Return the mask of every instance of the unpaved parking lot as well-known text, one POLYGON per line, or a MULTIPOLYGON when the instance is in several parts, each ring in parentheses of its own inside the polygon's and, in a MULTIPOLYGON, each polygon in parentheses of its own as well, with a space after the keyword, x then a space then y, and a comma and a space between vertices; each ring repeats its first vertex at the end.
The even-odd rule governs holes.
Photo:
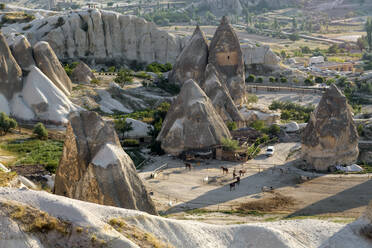
POLYGON ((191 171, 185 169, 183 161, 167 156, 158 157, 140 173, 146 183, 159 210, 174 215, 180 214, 190 209, 201 208, 216 211, 237 209, 242 203, 254 202, 258 204, 271 199, 277 194, 294 199, 290 205, 278 207, 270 210, 268 214, 277 213, 288 216, 309 215, 337 216, 346 217, 356 217, 360 216, 371 199, 370 190, 372 186, 372 180, 369 180, 368 175, 330 175, 314 174, 297 169, 286 160, 291 150, 298 150, 300 143, 280 143, 275 146, 276 152, 274 156, 269 158, 260 154, 256 159, 243 163, 239 163, 211 160, 198 165, 194 163, 191 171), (235 168, 238 172, 241 168, 248 172, 241 178, 240 186, 230 192, 229 184, 233 181, 231 172, 235 168), (169 165, 156 179, 150 179, 151 171, 165 163, 169 165), (229 175, 223 175, 222 173, 221 166, 229 168, 229 175), (273 188, 274 192, 261 192, 264 186, 273 188), (299 180, 300 174, 312 179, 304 182, 299 180))

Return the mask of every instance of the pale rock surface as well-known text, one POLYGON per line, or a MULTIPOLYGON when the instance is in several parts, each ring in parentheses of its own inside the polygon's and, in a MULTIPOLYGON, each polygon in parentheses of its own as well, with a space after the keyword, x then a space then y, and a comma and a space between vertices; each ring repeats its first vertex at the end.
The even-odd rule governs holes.
POLYGON ((39 42, 33 46, 33 50, 34 54, 34 58, 39 69, 59 88, 65 95, 69 96, 72 89, 72 84, 70 79, 61 64, 50 45, 46 42, 39 42))
POLYGON ((125 138, 136 138, 145 137, 149 136, 148 133, 151 127, 152 126, 148 124, 141 121, 130 118, 126 118, 126 122, 129 123, 131 123, 133 130, 129 131, 125 133, 125 138))
MULTIPOLYGON (((191 221, 170 219, 150 215, 143 212, 113 207, 99 205, 87 202, 71 199, 41 191, 28 190, 24 191, 10 188, 0 188, 0 204, 7 203, 25 204, 38 210, 43 211, 54 217, 71 223, 74 227, 79 226, 89 230, 88 237, 94 234, 98 238, 106 241, 107 247, 118 248, 126 247, 131 248, 138 248, 139 246, 130 241, 125 235, 107 227, 111 218, 123 219, 129 224, 141 229, 146 232, 153 234, 157 238, 178 248, 221 248, 225 247, 234 248, 246 248, 248 244, 250 248, 313 248, 326 247, 349 248, 353 247, 364 248, 370 248, 372 243, 359 234, 360 227, 368 222, 367 217, 363 223, 359 220, 348 225, 344 224, 311 219, 295 220, 287 220, 271 222, 243 224, 239 225, 214 225, 191 221)), ((0 207, 0 230, 1 234, 0 247, 19 248, 26 248, 56 247, 56 235, 39 233, 28 234, 22 231, 19 224, 13 220, 0 207), (49 246, 42 245, 49 242, 49 246)), ((66 238, 62 237, 58 242, 66 241, 65 247, 78 246, 84 248, 92 247, 90 243, 84 245, 83 241, 86 237, 84 233, 78 233, 66 238)), ((372 220, 372 214, 370 214, 370 220, 372 220)))
POLYGON ((0 111, 3 112, 8 115, 10 114, 9 102, 8 101, 4 95, 0 93, 0 111))
POLYGON ((79 63, 72 72, 71 78, 73 83, 80 84, 90 84, 92 80, 92 79, 96 79, 92 71, 89 67, 88 65, 87 65, 83 62, 79 62, 79 63))
POLYGON ((262 112, 258 110, 252 110, 248 109, 245 107, 243 107, 240 111, 241 114, 247 123, 251 123, 258 120, 264 121, 266 125, 271 125, 277 123, 280 119, 280 115, 275 113, 268 113, 262 112))
POLYGON ((21 35, 17 36, 15 42, 10 46, 12 53, 16 60, 18 64, 22 69, 24 71, 29 71, 31 66, 35 66, 35 62, 33 56, 33 51, 31 45, 25 36, 21 35))
POLYGON ((35 115, 33 111, 24 101, 23 97, 21 93, 16 93, 13 97, 10 103, 11 113, 11 114, 19 119, 24 120, 33 120, 35 119, 35 115))
POLYGON ((170 82, 176 84, 181 85, 189 79, 193 79, 195 81, 199 83, 203 80, 204 72, 206 68, 208 61, 208 44, 206 38, 204 34, 201 30, 199 26, 197 26, 188 44, 182 51, 173 67, 173 69, 168 77, 170 82))
POLYGON ((208 64, 205 73, 204 79, 200 85, 201 87, 212 102, 215 109, 225 122, 230 122, 232 121, 237 123, 238 127, 245 127, 245 121, 243 117, 235 105, 235 104, 230 95, 229 91, 226 86, 220 82, 220 78, 219 74, 215 68, 212 64, 208 64))
POLYGON ((91 66, 99 64, 113 63, 122 65, 129 64, 134 61, 148 64, 155 61, 162 63, 169 62, 173 64, 182 50, 182 39, 170 34, 165 31, 158 29, 156 25, 148 22, 141 18, 129 15, 123 15, 113 12, 95 9, 71 11, 62 15, 57 15, 38 20, 31 22, 32 26, 29 30, 24 31, 32 44, 42 41, 47 41, 53 49, 58 57, 63 61, 80 60, 84 61, 91 66))
POLYGON ((180 93, 176 99, 172 104, 170 109, 167 114, 157 140, 161 141, 161 146, 166 152, 174 155, 178 155, 184 151, 192 149, 197 149, 208 148, 212 146, 221 144, 224 138, 232 138, 229 131, 222 119, 213 106, 212 102, 195 81, 191 80, 191 79, 184 83, 180 93))
POLYGON ((239 40, 233 28, 229 23, 227 17, 223 17, 220 24, 215 33, 210 45, 208 63, 213 64, 220 74, 223 81, 229 90, 231 96, 236 104, 240 105, 246 103, 245 79, 244 62, 239 40))
POLYGON ((352 164, 357 160, 359 152, 358 147, 358 134, 352 115, 351 109, 347 102, 346 98, 336 86, 333 83, 323 95, 318 106, 311 115, 308 124, 304 130, 302 148, 303 157, 308 165, 320 171, 327 171, 330 166, 341 165, 348 165, 352 164))
MULTIPOLYGON (((25 80, 25 84, 22 91, 23 102, 29 106, 35 114, 38 119, 48 121, 52 121, 56 123, 66 123, 68 114, 72 111, 74 111, 78 109, 59 88, 57 88, 49 78, 40 71, 37 67, 33 66, 25 80)), ((29 109, 25 108, 24 116, 22 111, 18 111, 15 113, 19 113, 19 118, 30 115, 29 109)))
POLYGON ((244 62, 246 66, 252 65, 263 64, 269 66, 274 66, 279 64, 281 60, 280 59, 270 48, 269 46, 265 45, 258 46, 251 44, 241 45, 241 47, 244 59, 244 62))
POLYGON ((103 120, 96 112, 83 111, 71 114, 66 133, 66 138, 62 156, 56 173, 54 190, 56 194, 100 204, 140 210, 153 214, 157 213, 153 203, 136 171, 132 160, 124 151, 121 146, 114 128, 103 120))
POLYGON ((285 131, 290 133, 291 132, 298 132, 296 131, 300 130, 300 128, 297 122, 290 122, 284 125, 284 129, 285 131))
POLYGON ((22 73, 21 69, 17 63, 11 52, 6 40, 2 33, 0 31, 0 92, 6 99, 10 100, 14 93, 22 91, 22 73))

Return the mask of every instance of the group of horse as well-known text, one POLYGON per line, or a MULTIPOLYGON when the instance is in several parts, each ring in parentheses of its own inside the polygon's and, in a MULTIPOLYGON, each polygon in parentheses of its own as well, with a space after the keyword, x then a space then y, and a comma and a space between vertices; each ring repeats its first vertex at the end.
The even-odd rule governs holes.
MULTIPOLYGON (((230 191, 235 190, 237 185, 238 187, 240 184, 240 178, 245 175, 246 171, 246 170, 238 170, 239 176, 237 176, 235 167, 233 170, 233 180, 235 180, 235 179, 237 180, 229 184, 230 188, 230 191)), ((228 168, 221 166, 222 172, 222 173, 227 175, 229 171, 228 168)))

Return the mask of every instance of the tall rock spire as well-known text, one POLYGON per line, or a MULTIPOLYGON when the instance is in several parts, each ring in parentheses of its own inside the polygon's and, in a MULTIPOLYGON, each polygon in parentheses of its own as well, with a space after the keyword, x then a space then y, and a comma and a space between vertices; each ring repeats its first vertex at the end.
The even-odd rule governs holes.
POLYGON ((246 94, 245 89, 245 83, 244 62, 239 40, 235 32, 232 27, 229 23, 228 18, 225 16, 221 19, 221 23, 217 29, 211 42, 209 52, 209 56, 208 63, 213 64, 222 77, 224 82, 229 90, 231 96, 236 104, 241 104, 245 103, 245 98, 246 94))

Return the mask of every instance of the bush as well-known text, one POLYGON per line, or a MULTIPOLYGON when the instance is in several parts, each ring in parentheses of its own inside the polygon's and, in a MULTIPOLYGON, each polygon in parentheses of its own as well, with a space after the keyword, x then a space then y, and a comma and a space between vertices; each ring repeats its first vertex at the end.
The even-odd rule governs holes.
POLYGON ((270 110, 276 110, 280 109, 281 111, 281 119, 286 120, 302 121, 306 122, 308 121, 310 117, 310 113, 314 110, 314 106, 311 105, 307 106, 302 106, 298 104, 290 102, 285 102, 273 101, 271 105, 269 107, 270 110))
POLYGON ((169 83, 168 79, 167 79, 163 76, 161 76, 156 84, 156 86, 173 95, 178 95, 181 89, 179 85, 171 83, 169 83))
POLYGON ((309 78, 308 78, 304 80, 305 85, 308 86, 313 86, 316 84, 309 78))
POLYGON ((286 77, 281 77, 280 80, 281 83, 287 83, 288 81, 286 77))
POLYGON ((114 66, 112 66, 108 68, 108 72, 111 72, 112 73, 116 71, 116 67, 114 66))
POLYGON ((4 10, 6 6, 4 3, 0 3, 0 10, 4 10))
POLYGON ((264 80, 263 77, 258 77, 255 82, 261 84, 262 84, 264 80))
POLYGON ((280 133, 280 126, 276 124, 274 124, 272 125, 265 130, 265 134, 266 133, 272 136, 277 135, 280 133))
POLYGON ((260 131, 264 129, 265 127, 265 122, 261 120, 257 120, 253 122, 250 124, 250 128, 251 127, 257 130, 258 131, 260 131))
POLYGON ((17 123, 15 119, 11 118, 8 116, 3 112, 1 112, 0 115, 0 134, 3 135, 7 134, 9 131, 9 130, 17 127, 17 123))
POLYGON ((66 64, 64 67, 65 72, 66 70, 66 74, 70 77, 71 76, 73 71, 79 63, 80 62, 74 62, 70 64, 66 64))
POLYGON ((247 97, 247 103, 249 104, 253 103, 257 103, 258 101, 258 97, 256 95, 252 94, 248 94, 247 97))
POLYGON ((229 138, 224 138, 222 141, 222 145, 224 150, 230 151, 234 151, 239 149, 239 142, 237 140, 227 139, 229 138))
POLYGON ((232 122, 228 122, 227 125, 228 129, 231 131, 233 131, 237 129, 237 125, 235 121, 234 123, 232 120, 232 122))
POLYGON ((118 73, 114 80, 116 83, 121 84, 132 83, 133 81, 133 71, 132 71, 128 69, 121 69, 118 73))
POLYGON ((127 147, 138 147, 139 145, 139 141, 134 139, 125 139, 122 144, 122 146, 127 147))
POLYGON ((114 120, 115 128, 122 136, 125 136, 125 133, 133 130, 132 123, 127 122, 126 119, 127 118, 122 118, 114 120))
POLYGON ((146 71, 151 72, 158 73, 162 73, 167 72, 171 70, 172 70, 172 65, 169 63, 163 64, 155 62, 153 62, 146 67, 146 71))
POLYGON ((98 78, 93 78, 95 79, 92 79, 90 83, 92 84, 99 85, 100 84, 100 80, 96 79, 98 78))
POLYGON ((269 82, 272 83, 276 82, 275 81, 275 77, 271 76, 269 78, 269 82))
POLYGON ((316 77, 315 79, 315 83, 319 84, 323 84, 325 80, 324 79, 323 77, 316 77))
POLYGON ((149 80, 152 79, 151 75, 150 75, 147 73, 143 71, 139 71, 141 72, 137 72, 135 75, 136 77, 149 80))
POLYGON ((48 137, 48 132, 44 125, 40 122, 35 125, 33 130, 33 134, 35 134, 38 139, 42 140, 46 140, 48 137))
POLYGON ((256 78, 255 75, 251 74, 246 78, 246 82, 249 83, 253 83, 254 82, 256 78))

